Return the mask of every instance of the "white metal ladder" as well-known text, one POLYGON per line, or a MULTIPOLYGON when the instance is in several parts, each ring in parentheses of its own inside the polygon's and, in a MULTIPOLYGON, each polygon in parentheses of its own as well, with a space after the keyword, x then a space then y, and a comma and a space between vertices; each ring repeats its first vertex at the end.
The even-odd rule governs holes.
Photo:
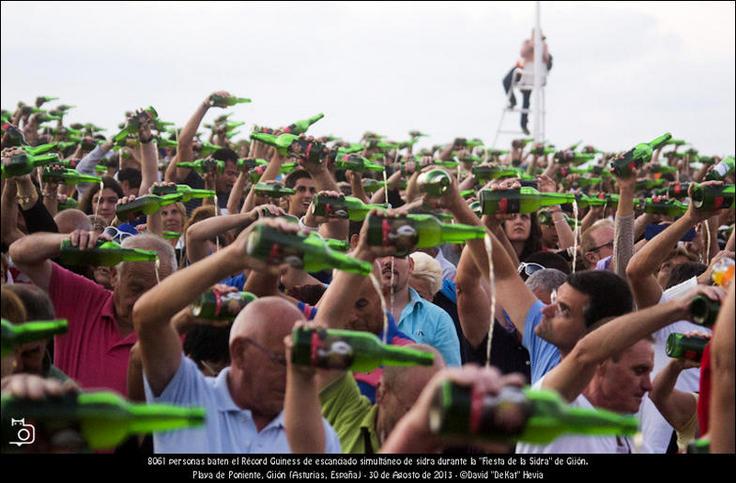
MULTIPOLYGON (((527 135, 520 129, 503 129, 504 120, 507 113, 527 113, 530 118, 533 111, 533 108, 525 109, 519 107, 509 108, 511 97, 516 89, 520 91, 523 89, 533 90, 534 84, 534 70, 533 64, 521 69, 517 66, 512 73, 512 83, 506 100, 507 102, 502 109, 501 115, 492 145, 492 148, 496 148, 498 139, 500 134, 527 135)), ((540 90, 541 108, 541 130, 542 140, 545 136, 545 94, 544 87, 546 84, 546 65, 543 72, 542 86, 540 90)), ((516 121, 518 126, 519 119, 516 117, 516 121)), ((523 100, 519 105, 523 106, 523 100)))

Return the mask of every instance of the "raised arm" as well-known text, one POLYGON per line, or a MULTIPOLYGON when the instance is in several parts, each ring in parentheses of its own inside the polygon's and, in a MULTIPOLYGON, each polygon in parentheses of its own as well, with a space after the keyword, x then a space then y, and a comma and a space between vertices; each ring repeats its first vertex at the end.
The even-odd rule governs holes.
MULTIPOLYGON (((287 361, 287 379, 284 403, 284 426, 291 451, 296 454, 313 453, 324 453, 326 449, 326 439, 322 416, 318 385, 314 369, 309 367, 295 365, 291 363, 291 353, 292 343, 290 335, 285 338, 287 361)), ((299 322, 294 326, 296 328, 305 324, 299 322)))
MULTIPOLYGON (((559 248, 563 250, 574 246, 575 234, 568 224, 562 211, 559 205, 550 208, 555 229, 558 236, 559 244, 559 248)), ((538 177, 538 187, 540 192, 557 192, 557 185, 550 175, 542 175, 538 177)), ((556 163, 552 163, 552 166, 556 166, 556 163)), ((553 173, 556 169, 552 167, 553 173)))
POLYGON ((711 453, 734 453, 736 449, 734 434, 734 427, 736 423, 734 403, 735 387, 735 361, 734 354, 736 350, 734 340, 736 315, 735 314, 735 289, 736 283, 732 281, 728 290, 728 295, 719 313, 711 343, 712 385, 709 413, 709 430, 711 443, 710 447, 711 453))
POLYGON ((589 333, 578 342, 568 356, 562 359, 561 363, 545 376, 543 387, 556 390, 569 402, 575 400, 586 387, 600 364, 613 355, 624 350, 655 331, 678 320, 688 319, 690 315, 689 305, 694 296, 702 294, 714 300, 720 300, 725 293, 716 287, 699 286, 684 297, 621 316, 605 324, 589 333))
POLYGON ((149 115, 145 122, 140 124, 138 136, 141 148, 141 184, 138 193, 147 194, 150 188, 158 179, 158 151, 151 131, 153 124, 152 119, 149 115))
POLYGON ((65 240, 70 240, 72 246, 77 247, 83 250, 95 247, 99 235, 94 231, 88 231, 77 230, 69 234, 45 233, 41 232, 23 237, 10 246, 10 255, 17 268, 29 277, 33 283, 48 292, 52 271, 52 264, 50 260, 60 255, 61 243, 65 240))
MULTIPOLYGON (((212 285, 235 272, 249 268, 265 268, 262 264, 250 258, 246 251, 246 242, 253 225, 242 232, 234 243, 201 261, 174 273, 142 296, 133 307, 133 321, 140 343, 144 372, 154 394, 159 396, 178 369, 182 355, 182 347, 180 339, 170 321, 175 314, 188 305, 212 285)), ((286 231, 293 231, 294 228, 279 220, 263 220, 258 223, 270 224, 286 231)))
POLYGON ((625 178, 616 178, 619 188, 619 201, 616 212, 614 232, 613 265, 616 274, 625 278, 626 276, 626 268, 633 254, 634 238, 634 209, 633 202, 637 175, 637 171, 635 170, 630 176, 625 178))
POLYGON ((641 309, 651 306, 659 302, 662 294, 662 289, 655 279, 654 274, 681 238, 693 227, 698 223, 708 218, 712 214, 708 212, 695 210, 691 204, 686 213, 647 243, 632 257, 626 269, 626 274, 631 285, 637 306, 641 309))

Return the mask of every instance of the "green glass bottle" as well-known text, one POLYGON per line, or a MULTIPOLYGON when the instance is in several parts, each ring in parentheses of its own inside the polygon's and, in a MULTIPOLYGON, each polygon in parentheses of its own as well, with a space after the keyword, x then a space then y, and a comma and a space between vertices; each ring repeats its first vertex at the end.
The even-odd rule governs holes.
POLYGON ((22 131, 16 126, 11 124, 3 124, 2 129, 3 135, 6 141, 7 147, 29 146, 22 131))
POLYGON ((61 244, 59 258, 63 264, 77 266, 81 265, 100 266, 113 266, 123 262, 154 262, 158 257, 157 251, 131 248, 124 248, 114 242, 110 241, 98 240, 96 247, 88 250, 81 250, 77 247, 72 246, 70 240, 66 239, 61 244))
POLYGON ((243 308, 251 302, 257 299, 257 296, 249 292, 244 291, 224 293, 211 289, 202 294, 197 301, 191 305, 192 315, 197 318, 209 320, 234 320, 243 308))
POLYGON ((142 403, 138 404, 129 402, 119 395, 108 391, 84 392, 40 400, 20 399, 4 394, 1 399, 3 424, 10 428, 11 419, 23 419, 25 423, 34 425, 42 434, 50 434, 70 428, 78 430, 87 446, 91 450, 113 449, 131 435, 140 435, 195 427, 205 424, 205 409, 196 407, 181 407, 165 404, 142 403))
POLYGON ((275 147, 284 155, 294 141, 296 141, 299 137, 298 135, 289 133, 284 133, 278 136, 272 134, 260 133, 253 133, 249 136, 252 140, 256 140, 275 147))
POLYGON ((526 145, 534 140, 533 138, 523 138, 519 139, 516 139, 512 140, 512 148, 517 149, 521 149, 525 147, 526 145))
POLYGON ((536 146, 538 147, 534 147, 531 151, 531 155, 532 154, 536 156, 545 156, 550 154, 554 154, 556 152, 554 146, 536 146))
POLYGON ((294 195, 296 192, 295 190, 287 187, 281 183, 277 182, 271 183, 257 183, 254 188, 256 194, 264 196, 275 199, 294 195))
POLYGON ((473 440, 510 443, 518 441, 536 444, 548 444, 560 436, 567 434, 598 436, 633 435, 638 431, 638 421, 634 416, 620 415, 606 410, 575 407, 566 404, 557 392, 541 389, 504 387, 498 395, 478 394, 470 387, 462 386, 447 380, 438 389, 433 399, 429 414, 429 427, 434 434, 461 437, 473 440))
POLYGON ((656 202, 651 198, 647 198, 640 201, 639 206, 645 213, 665 215, 672 217, 679 217, 687 213, 688 205, 673 199, 667 199, 656 202))
POLYGON ((155 213, 162 208, 176 203, 182 201, 183 197, 180 193, 160 196, 151 194, 139 197, 129 203, 116 206, 116 215, 118 219, 128 221, 133 220, 143 215, 150 215, 155 213))
POLYGON ((508 154, 509 151, 506 149, 501 149, 487 148, 485 151, 488 156, 490 157, 494 157, 496 158, 503 155, 508 154))
POLYGON ((591 160, 595 158, 595 154, 581 153, 577 153, 570 149, 556 152, 554 156, 555 161, 560 164, 581 164, 591 160))
POLYGON ((671 138, 666 142, 662 145, 666 145, 681 146, 687 144, 686 140, 681 139, 677 139, 671 138))
POLYGON ((57 115, 53 115, 49 113, 43 112, 41 112, 36 114, 36 118, 35 119, 38 124, 55 121, 61 121, 62 117, 57 115))
POLYGON ((248 98, 244 98, 233 96, 223 96, 212 94, 209 99, 211 104, 209 105, 232 106, 243 103, 250 103, 253 101, 248 98))
POLYGON ((69 185, 74 185, 82 183, 93 183, 98 184, 101 182, 101 178, 97 176, 87 175, 79 172, 73 169, 68 169, 57 166, 49 166, 44 168, 42 176, 42 180, 45 182, 61 183, 69 185))
POLYGON ((701 362, 703 352, 706 346, 710 341, 710 337, 694 336, 690 336, 680 333, 672 333, 667 337, 665 350, 667 355, 672 358, 689 360, 695 362, 701 362))
POLYGON ((472 166, 471 171, 476 180, 482 183, 496 179, 506 178, 519 177, 519 171, 517 168, 504 166, 483 165, 479 166, 472 166))
POLYGON ((159 148, 170 149, 176 149, 178 145, 178 144, 175 140, 167 139, 162 137, 158 137, 156 141, 159 148))
POLYGON ((78 208, 78 201, 73 198, 68 197, 63 201, 64 202, 60 201, 57 203, 57 211, 62 211, 66 209, 74 209, 78 208))
POLYGON ((382 188, 384 188, 384 182, 376 179, 368 178, 362 179, 363 188, 365 192, 371 194, 376 192, 382 188))
POLYGON ((158 114, 153 106, 149 106, 149 107, 133 114, 128 117, 120 132, 113 137, 113 141, 116 145, 121 146, 125 144, 127 138, 136 136, 142 123, 149 117, 155 122, 158 118, 158 114))
POLYGON ((299 135, 307 132, 308 128, 324 117, 324 113, 320 113, 308 118, 303 120, 297 121, 282 129, 283 133, 289 133, 299 135))
POLYGON ((40 108, 43 104, 54 101, 59 99, 59 97, 47 96, 38 96, 35 101, 35 103, 36 107, 40 108))
POLYGON ((735 165, 734 156, 728 156, 723 158, 719 163, 712 167, 706 175, 705 179, 710 180, 723 181, 728 176, 734 173, 735 165))
POLYGON ((615 159, 611 163, 612 170, 619 178, 630 177, 634 169, 638 169, 644 164, 649 162, 653 155, 653 151, 659 148, 672 138, 671 133, 666 133, 647 143, 642 143, 638 144, 632 149, 615 159))
POLYGON ((215 197, 216 193, 214 190, 198 189, 191 188, 190 186, 180 184, 175 186, 167 185, 157 185, 152 188, 152 194, 160 196, 174 194, 181 194, 181 201, 185 203, 193 199, 211 199, 215 197))
POLYGON ((710 440, 707 438, 700 438, 695 440, 688 443, 687 450, 687 454, 710 454, 710 440))
POLYGON ((335 168, 340 169, 349 170, 359 172, 365 172, 374 171, 378 172, 384 170, 384 166, 373 162, 362 156, 354 154, 346 154, 336 159, 335 164, 335 168))
POLYGON ((735 193, 733 184, 729 185, 711 186, 698 184, 693 187, 692 191, 691 202, 696 209, 709 211, 726 208, 730 208, 734 205, 735 193))
POLYGON ((420 174, 417 179, 417 186, 420 192, 428 195, 432 197, 439 197, 445 194, 449 189, 452 184, 452 178, 448 172, 443 169, 433 169, 420 174))
POLYGON ((720 308, 720 302, 711 299, 701 295, 694 297, 690 304, 691 320, 695 323, 706 327, 710 327, 714 325, 717 319, 720 308))
POLYGON ((415 248, 432 248, 448 243, 461 243, 473 239, 482 239, 487 232, 484 227, 461 224, 444 224, 439 222, 436 217, 428 214, 410 214, 397 217, 388 217, 380 215, 369 217, 368 233, 367 240, 369 246, 393 246, 397 248, 397 256, 401 257, 406 256, 415 248))
POLYGON ((237 167, 242 170, 246 169, 250 170, 254 169, 259 166, 268 166, 268 161, 264 159, 256 158, 245 158, 243 159, 238 159, 237 163, 237 167))
POLYGON ((667 182, 666 180, 662 179, 652 179, 646 178, 648 179, 641 179, 636 181, 635 186, 635 190, 640 191, 646 191, 660 188, 664 186, 667 182))
POLYGON ((162 237, 167 240, 179 240, 181 237, 182 233, 173 231, 163 231, 162 233, 162 237))
POLYGON ((188 162, 179 162, 176 167, 192 169, 200 174, 217 172, 218 173, 224 173, 225 161, 206 158, 188 162))
POLYGON ((656 164, 651 166, 649 170, 650 173, 659 174, 674 174, 678 172, 677 168, 672 166, 656 164))
POLYGON ((327 246, 332 250, 340 252, 348 252, 350 249, 350 244, 348 241, 329 238, 323 239, 327 242, 327 246))
POLYGON ((55 154, 51 153, 37 156, 32 156, 25 153, 21 153, 13 155, 8 163, 3 165, 1 175, 2 179, 27 175, 32 173, 35 168, 58 162, 60 158, 55 154))
POLYGON ((583 208, 590 207, 605 206, 611 204, 611 200, 604 196, 601 197, 597 196, 591 196, 582 194, 584 195, 576 195, 576 199, 578 203, 579 207, 583 208))
POLYGON ((66 333, 68 327, 68 323, 65 319, 45 321, 37 321, 14 324, 5 319, 1 319, 2 329, 2 355, 3 357, 12 352, 14 348, 29 342, 46 339, 58 334, 66 333))
POLYGON ((350 370, 354 372, 368 372, 383 366, 432 366, 434 359, 434 354, 404 347, 383 344, 377 336, 369 332, 307 327, 299 327, 292 330, 293 346, 291 356, 291 362, 297 365, 336 370, 350 370))
POLYGON ((62 149, 59 145, 61 143, 47 143, 32 147, 30 146, 23 146, 23 150, 28 154, 32 156, 37 156, 48 153, 56 149, 62 149))
POLYGON ((497 190, 499 191, 483 190, 480 191, 480 200, 483 207, 483 214, 487 215, 502 214, 527 213, 533 213, 542 207, 573 203, 576 195, 564 193, 541 193, 535 189, 530 187, 522 187, 517 190, 497 190))
POLYGON ((329 218, 348 219, 351 221, 363 221, 372 209, 386 209, 381 205, 364 203, 358 198, 350 196, 341 197, 337 196, 331 196, 324 194, 317 194, 313 199, 310 209, 314 215, 329 218))
POLYGON ((199 149, 200 155, 205 156, 209 156, 224 148, 218 145, 207 142, 202 142, 199 149))
POLYGON ((690 184, 689 182, 676 182, 667 187, 655 190, 655 194, 660 195, 664 195, 670 198, 677 199, 682 199, 687 198, 690 184))
POLYGON ((366 276, 372 272, 372 264, 329 249, 326 241, 314 233, 310 235, 285 233, 268 226, 260 225, 254 228, 247 241, 247 254, 270 265, 279 265, 286 263, 295 268, 310 272, 318 272, 325 269, 335 269, 366 276))
POLYGON ((602 177, 582 177, 569 183, 572 184, 570 185, 585 188, 598 185, 602 183, 603 181, 602 177))

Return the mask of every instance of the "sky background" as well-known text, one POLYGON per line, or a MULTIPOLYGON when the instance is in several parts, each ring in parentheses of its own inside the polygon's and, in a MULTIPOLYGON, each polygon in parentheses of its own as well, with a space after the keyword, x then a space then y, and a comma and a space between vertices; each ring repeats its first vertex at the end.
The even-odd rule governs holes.
MULTIPOLYGON (((462 3, 313 3, 303 2, 195 3, 2 2, 1 11, 1 105, 12 110, 20 99, 31 104, 37 95, 59 95, 61 102, 78 106, 66 117, 67 123, 92 121, 114 134, 124 111, 153 104, 162 118, 182 126, 199 103, 212 91, 224 89, 254 102, 233 108, 235 119, 254 124, 278 127, 323 111, 327 116, 309 131, 356 140, 368 129, 402 141, 413 128, 432 135, 419 146, 449 142, 456 136, 477 137, 492 143, 505 100, 501 80, 518 58, 520 46, 534 25, 534 2, 462 3)), ((542 2, 542 28, 555 61, 547 83, 547 140, 561 146, 581 140, 606 150, 621 150, 667 131, 688 141, 705 154, 733 154, 735 142, 735 2, 542 2)), ((505 128, 518 128, 518 113, 506 118, 505 128)), ((223 112, 212 108, 204 122, 223 112)), ((497 144, 506 146, 514 136, 505 136, 497 144)))

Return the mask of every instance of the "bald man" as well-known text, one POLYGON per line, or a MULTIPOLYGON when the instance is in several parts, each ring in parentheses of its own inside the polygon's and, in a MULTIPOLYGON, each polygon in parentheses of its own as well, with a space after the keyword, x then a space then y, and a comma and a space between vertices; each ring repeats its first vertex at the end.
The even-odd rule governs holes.
MULTIPOLYGON (((179 312, 185 310, 202 293, 223 278, 246 269, 266 268, 246 254, 246 242, 253 225, 242 231, 234 243, 210 256, 174 274, 140 298, 133 308, 133 318, 140 345, 147 401, 186 405, 205 406, 208 420, 203 428, 154 434, 154 450, 158 453, 291 453, 285 430, 284 398, 286 383, 286 365, 284 339, 291 331, 295 322, 304 321, 304 317, 294 305, 278 297, 265 297, 251 303, 238 315, 232 326, 229 340, 230 364, 215 378, 204 377, 193 361, 183 355, 181 341, 170 321, 179 312)), ((339 438, 323 418, 322 423, 323 434, 315 435, 315 439, 325 442, 321 452, 340 453, 339 438)), ((298 228, 280 220, 266 219, 259 222, 284 231, 295 232, 298 228)))
POLYGON ((87 214, 80 210, 76 209, 69 209, 59 212, 54 218, 54 222, 56 223, 59 233, 70 233, 76 230, 91 231, 92 229, 92 224, 89 219, 87 214))

